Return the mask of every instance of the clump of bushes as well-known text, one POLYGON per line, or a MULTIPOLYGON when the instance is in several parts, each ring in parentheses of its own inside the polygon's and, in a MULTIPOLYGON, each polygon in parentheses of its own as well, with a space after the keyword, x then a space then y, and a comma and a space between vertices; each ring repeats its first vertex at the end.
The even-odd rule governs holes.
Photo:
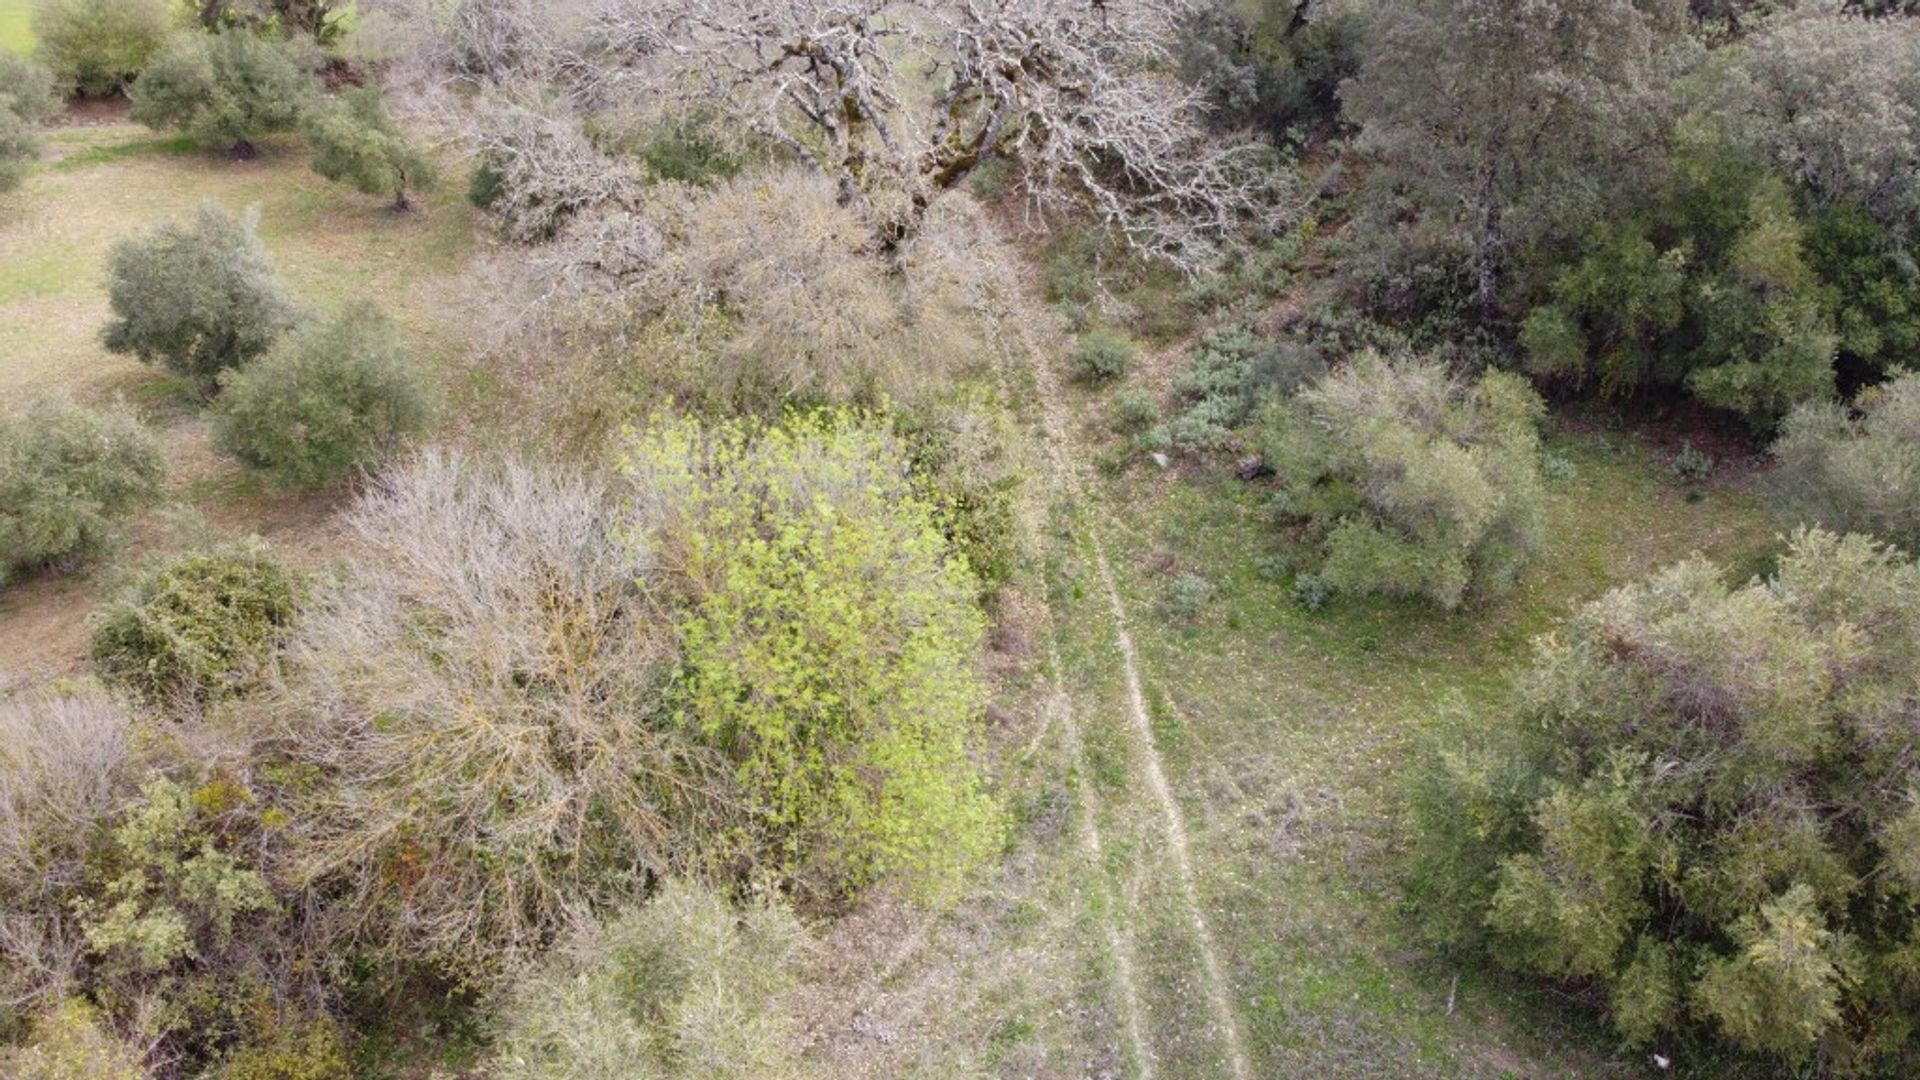
POLYGON ((98 412, 68 403, 49 401, 36 404, 20 417, 0 420, 0 583, 21 572, 98 556, 118 538, 120 521, 139 504, 157 495, 165 470, 159 441, 129 413, 120 409, 98 412))
POLYGON ((41 66, 9 52, 0 51, 0 192, 16 187, 39 152, 39 142, 32 128, 57 112, 59 103, 53 92, 53 80, 50 72, 41 66))
POLYGON ((1781 511, 1791 518, 1836 529, 1866 531, 1908 546, 1920 545, 1920 372, 1909 372, 1862 392, 1850 408, 1829 402, 1808 403, 1789 415, 1773 451, 1779 465, 1772 477, 1772 493, 1781 511))
POLYGON ((38 55, 64 87, 92 97, 106 96, 124 88, 143 68, 173 30, 171 4, 164 0, 36 0, 32 14, 31 28, 38 43, 38 55))
POLYGON ((263 354, 296 321, 293 308, 256 233, 256 216, 237 219, 213 202, 203 202, 191 224, 164 223, 143 236, 121 240, 113 247, 109 262, 109 300, 114 317, 103 333, 108 350, 136 355, 142 362, 158 363, 190 381, 197 393, 210 397, 222 371, 244 365, 263 354))
POLYGON ((90 655, 102 680, 152 702, 196 705, 227 696, 252 685, 293 622, 300 593, 299 580, 256 543, 187 555, 154 566, 135 576, 93 616, 90 655))
POLYGON ((1002 824, 971 751, 981 729, 985 690, 976 666, 984 635, 973 576, 950 552, 934 509, 914 488, 908 454, 897 438, 852 416, 826 413, 778 427, 705 426, 694 420, 656 422, 627 451, 622 468, 637 493, 635 544, 658 560, 684 597, 676 628, 682 651, 677 706, 706 741, 730 754, 752 813, 773 834, 773 861, 798 887, 830 896, 886 878, 930 900, 950 897, 997 845, 1002 824))
POLYGON ((1605 993, 1614 1027, 1632 1044, 1705 1031, 1745 1051, 1857 1073, 1908 1043, 1916 1000, 1911 972, 1920 886, 1920 813, 1915 702, 1920 700, 1920 564, 1866 537, 1805 530, 1794 535, 1774 577, 1736 585, 1723 567, 1692 559, 1587 605, 1560 633, 1541 639, 1508 708, 1480 721, 1488 740, 1441 753, 1419 791, 1412 883, 1424 926, 1450 943, 1483 948, 1516 971, 1592 983, 1605 993))
POLYGON ((695 867, 705 842, 720 846, 735 823, 725 762, 670 721, 665 698, 678 659, 673 627, 649 598, 662 584, 657 554, 622 541, 619 503, 603 484, 567 470, 428 453, 393 469, 345 517, 362 554, 351 577, 320 583, 286 652, 291 676, 276 707, 293 761, 326 781, 290 794, 297 876, 333 899, 317 932, 399 962, 431 961, 456 975, 485 979, 544 944, 571 910, 634 895, 654 873, 695 867))
POLYGON ((133 120, 155 129, 181 130, 206 147, 228 147, 235 157, 248 158, 256 154, 254 141, 264 135, 293 130, 305 110, 317 99, 321 88, 312 72, 318 57, 302 41, 268 37, 235 28, 214 33, 185 33, 174 36, 150 61, 131 90, 133 120))
POLYGON ((392 197, 394 210, 406 213, 414 208, 412 193, 433 184, 435 173, 431 159, 399 129, 376 87, 361 87, 347 91, 335 101, 309 109, 302 126, 314 151, 312 168, 327 179, 348 184, 366 194, 392 197))
POLYGON ((35 1019, 28 1039, 18 1046, 0 1048, 0 1072, 12 1080, 148 1080, 143 1054, 134 1046, 121 1039, 103 1025, 97 1010, 81 998, 67 999, 35 1019))
POLYGON ((1209 332, 1185 369, 1174 378, 1172 388, 1179 405, 1174 415, 1158 430, 1166 445, 1196 453, 1220 450, 1254 418, 1261 402, 1272 396, 1290 394, 1328 370, 1319 350, 1306 345, 1262 339, 1246 326, 1231 326, 1209 332))
POLYGON ((435 410, 434 392, 426 374, 410 357, 396 325, 371 303, 348 305, 329 318, 307 326, 280 342, 256 364, 224 372, 214 435, 215 445, 287 486, 315 489, 377 464, 429 425, 435 410))
POLYGON ((519 981, 504 999, 495 1074, 503 1080, 541 1080, 561 1076, 576 1080, 785 1077, 798 1071, 790 1047, 791 1011, 787 1002, 805 935, 796 918, 778 904, 755 904, 738 909, 707 888, 670 878, 653 898, 577 928, 537 969, 519 981))
POLYGON ((1317 383, 1269 406, 1261 421, 1265 456, 1284 486, 1280 515, 1303 526, 1324 556, 1315 576, 1333 591, 1422 597, 1451 610, 1470 595, 1494 595, 1511 586, 1538 546, 1543 500, 1537 428, 1545 407, 1522 378, 1492 370, 1471 381, 1455 376, 1438 362, 1416 358, 1390 360, 1368 353, 1317 383))
POLYGON ((1135 347, 1127 338, 1114 331, 1099 328, 1082 336, 1075 348, 1070 359, 1072 374, 1076 381, 1089 384, 1109 382, 1123 377, 1132 367, 1135 356, 1135 347))

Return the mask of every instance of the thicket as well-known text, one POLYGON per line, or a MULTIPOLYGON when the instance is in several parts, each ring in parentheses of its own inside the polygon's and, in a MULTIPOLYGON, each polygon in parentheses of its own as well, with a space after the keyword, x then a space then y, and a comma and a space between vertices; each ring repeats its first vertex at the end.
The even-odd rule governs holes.
POLYGON ((653 423, 624 454, 622 468, 638 500, 632 541, 669 571, 686 604, 675 625, 682 653, 675 703, 686 723, 734 761, 747 806, 770 835, 772 865, 804 891, 833 896, 884 879, 931 900, 951 898, 998 845, 1002 822, 974 755, 981 730, 984 688, 977 665, 984 635, 973 575, 949 550, 934 508, 915 489, 907 449, 883 429, 846 414, 817 414, 772 428, 679 421, 653 423))
POLYGON ((427 374, 410 355, 398 327, 378 308, 365 302, 353 304, 282 339, 258 362, 222 373, 214 445, 288 486, 315 489, 377 465, 429 426, 436 410, 435 391, 427 374))
POLYGON ((227 147, 235 157, 248 158, 257 153, 253 141, 268 134, 292 130, 321 92, 313 71, 319 59, 308 42, 265 37, 247 30, 228 30, 210 34, 178 33, 151 58, 130 91, 133 119, 155 129, 172 129, 186 133, 206 147, 227 147))
POLYGON ((158 494, 165 468, 159 441, 124 408, 98 412, 65 402, 43 400, 18 417, 0 419, 0 584, 18 573, 93 558, 111 547, 119 536, 121 520, 138 505, 158 494))
POLYGON ((1779 466, 1770 477, 1770 491, 1783 515, 1796 521, 1820 524, 1832 530, 1868 532, 1913 550, 1920 549, 1920 373, 1909 372, 1862 391, 1850 405, 1827 402, 1808 403, 1789 415, 1772 449, 1779 466))
POLYGON ((1392 360, 1367 353, 1292 396, 1273 401, 1261 419, 1264 452, 1281 485, 1274 512, 1297 528, 1320 561, 1306 572, 1335 591, 1422 597, 1451 610, 1471 596, 1494 595, 1512 586, 1539 546, 1543 507, 1538 430, 1545 406, 1520 376, 1492 370, 1470 380, 1456 376, 1438 361, 1414 357, 1392 360))
POLYGON ((91 618, 90 656, 102 680, 156 704, 195 707, 253 686, 293 622, 301 590, 297 576, 274 560, 260 543, 254 542, 180 557, 154 565, 132 576, 91 618))
POLYGON ((504 1080, 673 1080, 677 1078, 778 1080, 802 1074, 793 1052, 790 996, 805 935, 798 921, 778 902, 736 907, 710 889, 678 879, 668 879, 649 901, 630 905, 576 928, 533 970, 504 994, 494 1074, 504 1080))
POLYGON ((219 374, 260 357, 295 321, 295 311, 256 232, 257 214, 236 218, 215 203, 203 202, 190 225, 167 221, 145 234, 116 242, 110 255, 108 297, 114 317, 102 334, 108 350, 133 354, 146 363, 158 363, 187 380, 198 395, 209 398, 217 388, 219 374))
POLYGON ((1773 576, 1736 585, 1726 569, 1695 558, 1585 606, 1560 632, 1540 640, 1508 707, 1474 720, 1487 735, 1439 754, 1416 799, 1413 891, 1425 928, 1447 942, 1479 948, 1516 970, 1591 986, 1606 1002, 1614 1028, 1631 1044, 1709 1036, 1744 1051, 1847 1074, 1898 1066, 1913 1033, 1914 896, 1920 889, 1920 819, 1913 763, 1920 681, 1920 565, 1868 538, 1807 530, 1794 535, 1773 576))
POLYGON ((172 8, 167 0, 35 0, 30 21, 40 60, 48 66, 65 89, 92 97, 101 97, 123 90, 139 73, 172 32, 172 8))

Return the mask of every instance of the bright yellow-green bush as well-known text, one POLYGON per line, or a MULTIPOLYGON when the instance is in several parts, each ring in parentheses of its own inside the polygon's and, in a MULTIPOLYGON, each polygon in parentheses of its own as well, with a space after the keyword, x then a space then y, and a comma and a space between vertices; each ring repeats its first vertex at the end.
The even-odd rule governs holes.
POLYGON ((635 489, 634 544, 672 574, 684 598, 677 628, 683 654, 680 699, 686 722, 735 760, 756 816, 778 836, 780 867, 807 887, 836 891, 890 878, 927 897, 950 896, 999 841, 1001 821, 972 755, 979 731, 985 691, 976 667, 984 623, 973 603, 977 584, 943 538, 933 509, 914 489, 905 450, 896 437, 850 414, 820 414, 779 426, 705 425, 693 420, 659 420, 633 441, 622 467, 635 489))
POLYGON ((15 1048, 0 1047, 0 1074, 11 1080, 145 1080, 148 1076, 140 1051, 122 1041, 102 1026, 97 1011, 81 999, 68 999, 36 1019, 27 1042, 15 1048))

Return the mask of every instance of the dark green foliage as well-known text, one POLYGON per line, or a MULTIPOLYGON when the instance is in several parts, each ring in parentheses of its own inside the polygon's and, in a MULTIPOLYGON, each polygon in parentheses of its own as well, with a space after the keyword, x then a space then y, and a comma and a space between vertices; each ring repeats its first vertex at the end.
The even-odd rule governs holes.
POLYGON ((197 705, 241 691, 251 685, 294 619, 299 593, 297 579, 256 544, 183 556, 148 568, 133 578, 93 616, 90 656, 103 682, 131 691, 152 703, 197 705))
POLYGON ((346 183, 365 193, 390 196, 396 210, 412 210, 411 193, 434 183, 433 161, 398 128, 377 89, 369 86, 346 91, 339 100, 312 110, 302 125, 314 150, 313 169, 330 180, 346 183))
POLYGON ((1920 807, 1916 753, 1920 731, 1920 566, 1865 537, 1796 533, 1773 578, 1737 585, 1723 568, 1695 559, 1587 605, 1560 633, 1542 638, 1507 710, 1474 721, 1490 738, 1440 755, 1416 798, 1413 891, 1425 930, 1446 941, 1484 948, 1517 971, 1592 981, 1608 993, 1615 1029, 1636 1045, 1680 1033, 1710 1032, 1738 1048, 1843 1073, 1901 1068, 1920 994, 1911 974, 1920 937, 1920 807))
POLYGON ((1287 395, 1326 373, 1327 365, 1320 350, 1313 345, 1262 338, 1245 326, 1232 326, 1211 331, 1194 354, 1187 368, 1175 377, 1171 386, 1182 407, 1160 430, 1166 444, 1191 452, 1219 451, 1252 419, 1261 402, 1271 395, 1287 395))
POLYGON ((1920 356, 1920 271, 1911 254, 1884 229, 1864 207, 1852 203, 1839 205, 1813 218, 1804 241, 1807 260, 1829 291, 1842 355, 1853 359, 1862 372, 1881 372, 1920 356))
POLYGON ((227 27, 244 28, 257 32, 277 31, 282 37, 304 36, 326 46, 339 39, 345 27, 344 15, 351 6, 332 0, 193 0, 197 19, 208 31, 227 27))
POLYGON ((1708 139, 1695 139, 1681 155, 1664 192, 1637 217, 1602 227, 1590 238, 1580 259, 1562 271, 1553 285, 1554 303, 1532 311, 1521 332, 1533 373, 1578 384, 1592 380, 1604 394, 1622 396, 1654 389, 1685 389, 1709 405, 1735 411, 1764 426, 1801 402, 1831 395, 1838 338, 1834 331, 1829 297, 1804 249, 1806 232, 1784 184, 1740 161, 1708 139))
POLYGON ((1910 372, 1863 391, 1850 408, 1831 402, 1811 402, 1789 415, 1772 450, 1779 463, 1768 485, 1781 512, 1792 521, 1818 523, 1831 529, 1866 531, 1913 549, 1920 548, 1920 372, 1910 372))
POLYGON ((42 402, 18 418, 0 420, 0 584, 17 572, 97 556, 117 539, 119 521, 139 503, 157 495, 165 466, 158 440, 127 411, 96 412, 66 403, 42 402))
POLYGON ((221 372, 244 364, 263 354, 294 321, 294 311, 257 236, 254 216, 238 220, 213 202, 201 204, 192 224, 164 223, 145 235, 116 242, 109 260, 109 300, 115 319, 105 328, 104 339, 109 351, 133 353, 144 362, 157 362, 191 381, 197 394, 211 396, 221 372))
POLYGON ((1290 398, 1276 399, 1261 420, 1267 460, 1283 483, 1280 516, 1303 524, 1324 557, 1316 575, 1335 591, 1423 597, 1451 610, 1470 595, 1487 596, 1510 588, 1539 545, 1543 509, 1537 431, 1545 406, 1520 377, 1493 370, 1468 383, 1431 359, 1386 360, 1369 353, 1290 398))
POLYGON ((397 326, 374 305, 359 302, 292 335, 256 364, 224 374, 214 437, 216 446, 288 486, 318 489, 380 462, 429 425, 435 411, 434 394, 427 375, 411 358, 397 326))
POLYGON ((1015 511, 1021 476, 1009 454, 1010 434, 1000 428, 1002 414, 995 406, 960 403, 931 403, 896 415, 896 424, 912 463, 916 490, 937 510, 944 533, 955 551, 965 557, 986 601, 992 601, 1017 569, 1019 549, 1015 511))
POLYGON ((1134 360, 1135 348, 1127 338, 1116 332, 1102 329, 1091 332, 1081 337, 1070 359, 1072 374, 1076 380, 1085 383, 1108 382, 1122 377, 1130 370, 1134 360))
POLYGON ((720 135, 723 129, 714 118, 695 113, 684 113, 671 116, 645 131, 634 152, 655 179, 702 185, 735 176, 746 162, 738 148, 720 135))
POLYGON ((32 30, 38 41, 38 58, 50 68, 61 85, 86 96, 99 97, 118 92, 139 73, 172 31, 172 12, 169 0, 34 0, 32 30))
POLYGON ((1332 127, 1339 118, 1338 85, 1358 72, 1362 17, 1355 11, 1311 12, 1314 5, 1302 0, 1259 0, 1250 15, 1246 4, 1230 0, 1217 0, 1187 15, 1181 24, 1177 52, 1183 78, 1207 92, 1214 107, 1211 118, 1223 128, 1256 127, 1276 139, 1332 127))
POLYGON ((255 138, 293 129, 320 91, 312 70, 316 61, 309 44, 267 38, 245 30, 225 30, 212 34, 178 34, 154 56, 132 89, 132 118, 156 130, 180 130, 208 147, 230 147, 236 156, 252 156, 255 138))

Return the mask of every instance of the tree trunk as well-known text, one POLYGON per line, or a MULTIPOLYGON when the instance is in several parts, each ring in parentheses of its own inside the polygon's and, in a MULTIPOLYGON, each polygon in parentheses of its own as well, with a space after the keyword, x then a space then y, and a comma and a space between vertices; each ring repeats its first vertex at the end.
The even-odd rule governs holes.
POLYGON ((230 148, 230 154, 233 159, 241 161, 247 161, 254 160, 258 155, 257 147, 249 140, 243 138, 236 141, 230 148))
POLYGON ((397 213, 405 214, 413 212, 416 208, 416 204, 412 200, 408 191, 403 187, 397 190, 392 208, 397 213))

